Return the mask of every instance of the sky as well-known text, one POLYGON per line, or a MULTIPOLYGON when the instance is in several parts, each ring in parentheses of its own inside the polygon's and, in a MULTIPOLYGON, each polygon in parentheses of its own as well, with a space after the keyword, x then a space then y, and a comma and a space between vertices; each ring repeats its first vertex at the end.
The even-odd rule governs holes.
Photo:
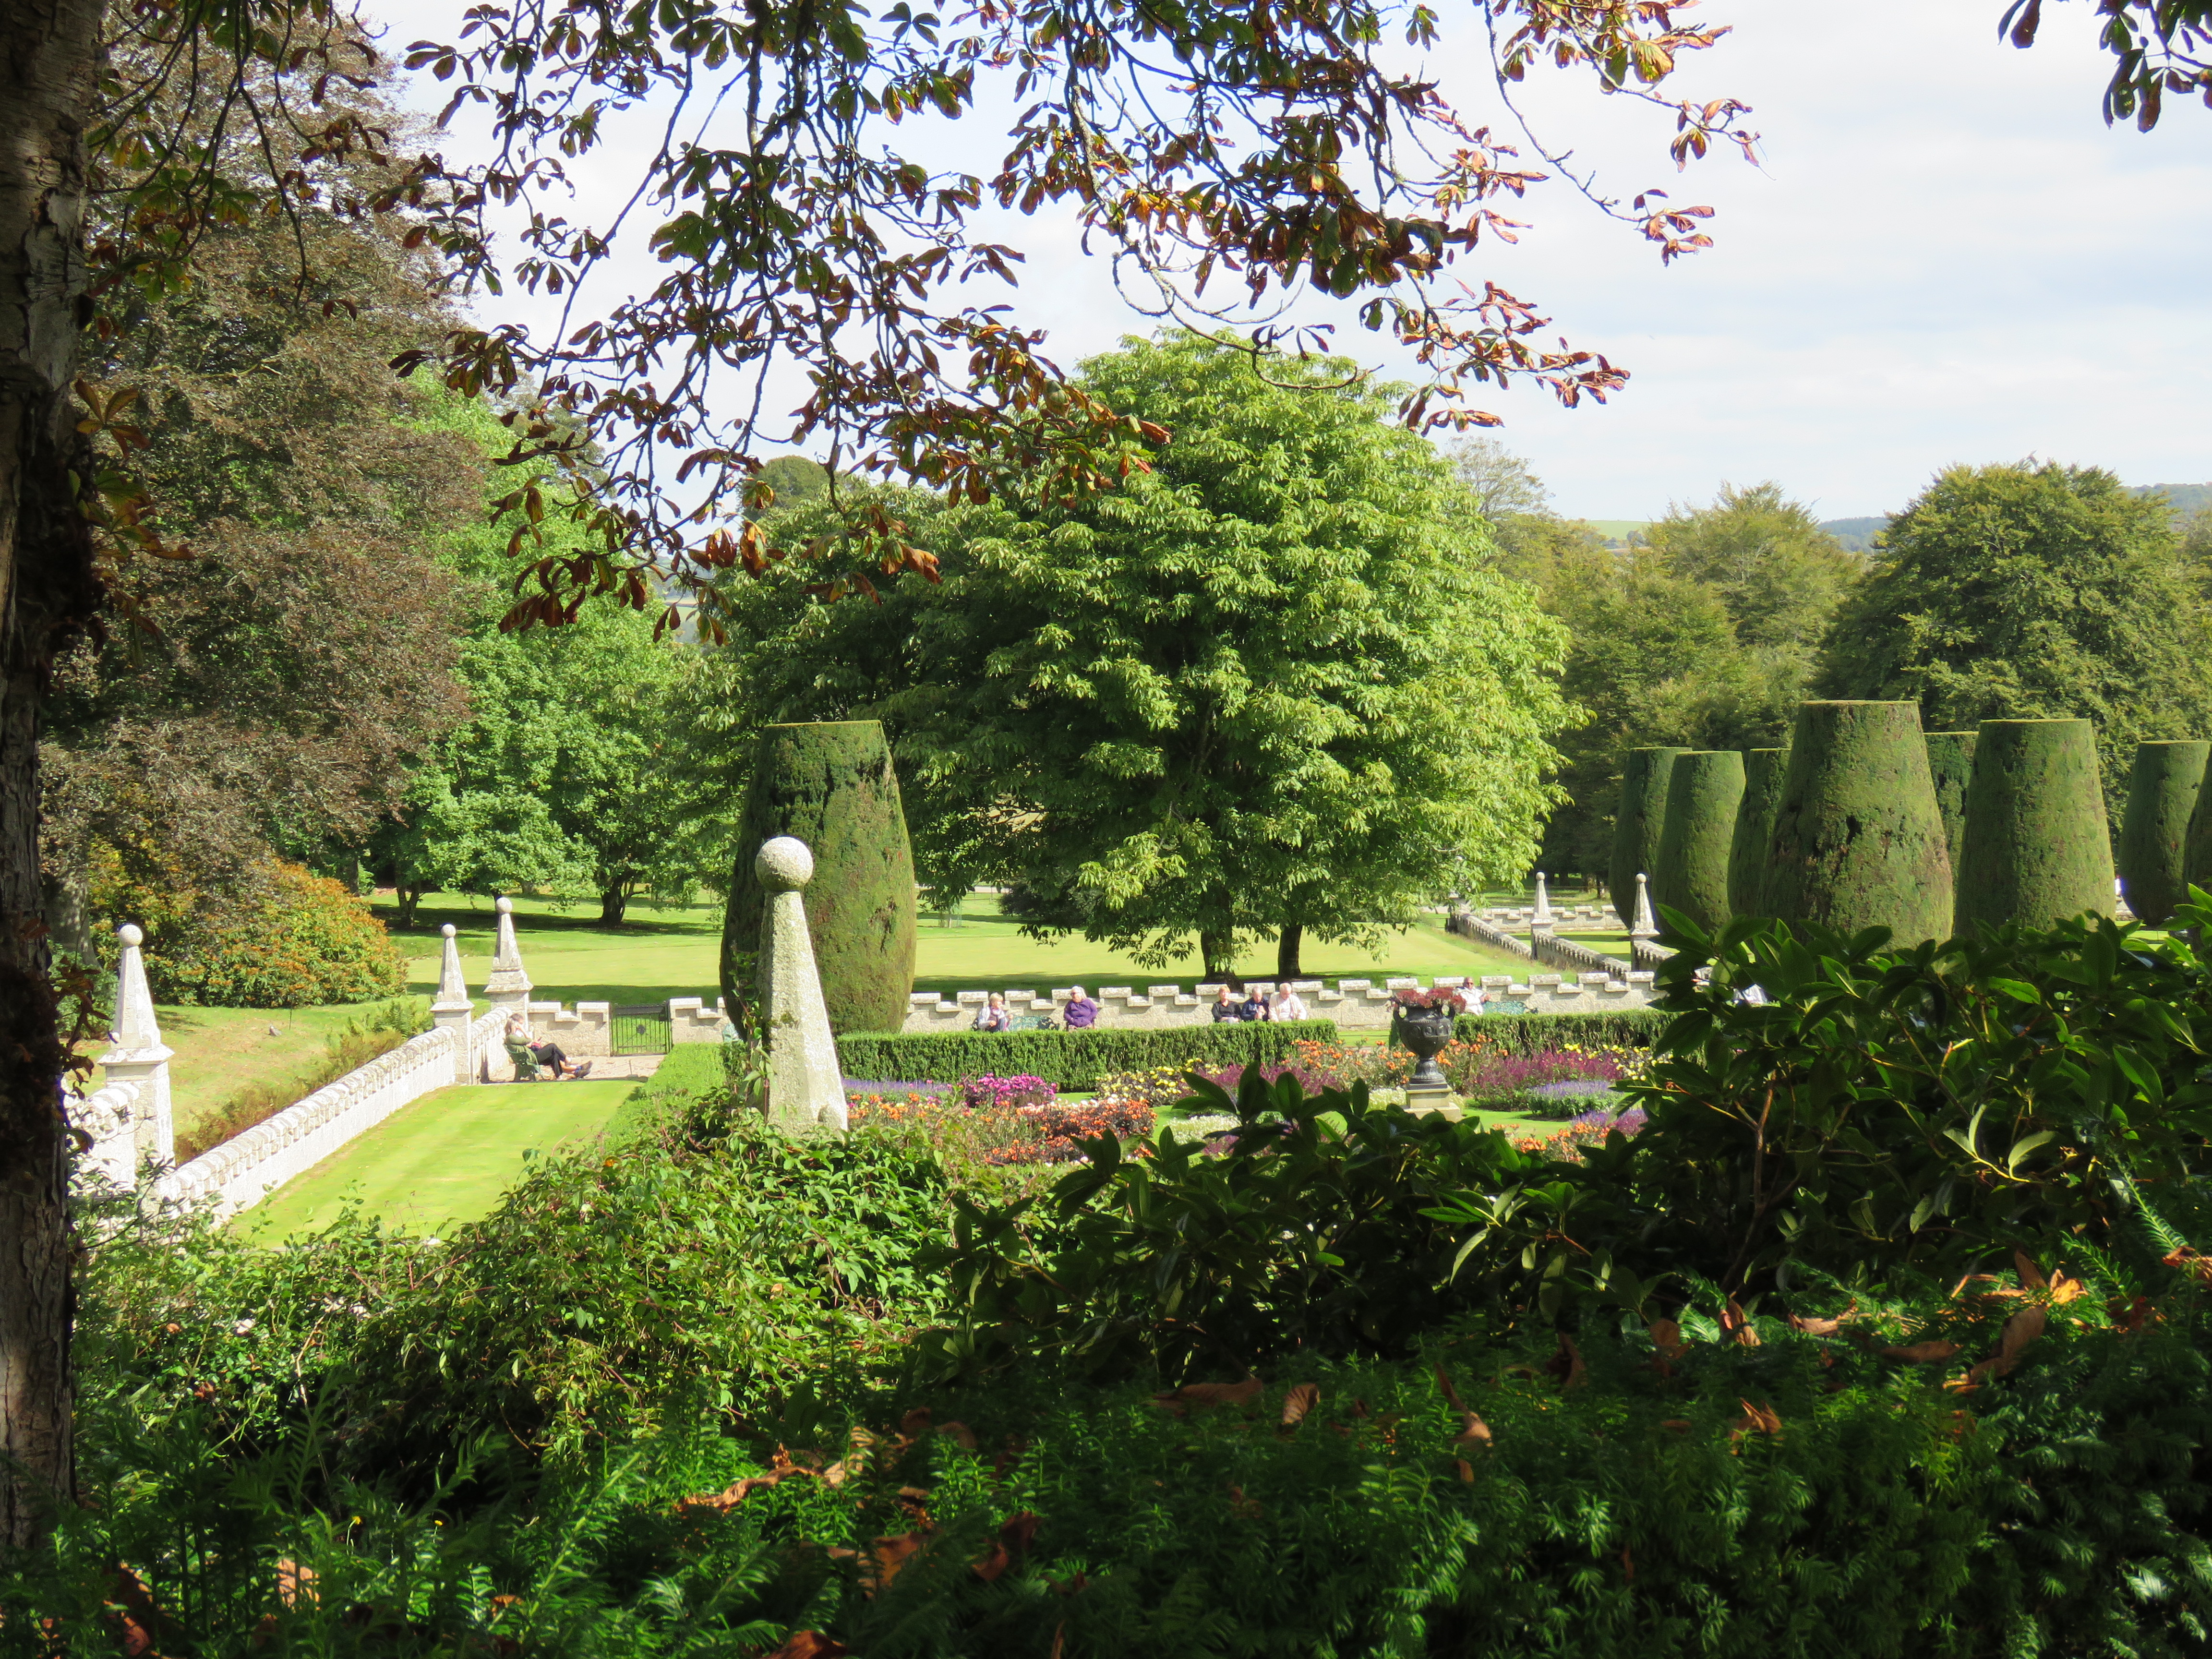
MULTIPOLYGON (((1665 152, 1668 117, 1559 76, 1538 76, 1519 100, 1540 136, 1620 197, 1656 185, 1677 202, 1712 205, 1715 247, 1663 269, 1648 244, 1559 185, 1537 189, 1513 216, 1529 222, 1520 240, 1460 269, 1535 301, 1577 345, 1603 352, 1632 377, 1607 405, 1563 410, 1538 387, 1488 392, 1481 404, 1506 420, 1495 436, 1528 460, 1568 516, 1638 520, 1771 478, 1827 520, 1897 511, 1943 466, 2038 458, 2109 467, 2130 483, 2212 482, 2212 401, 2202 383, 2212 337, 2203 285, 2212 260, 2212 111, 2177 100, 2153 134, 2104 125, 2099 104, 2110 60, 2095 48, 2090 0, 2049 7, 2039 46, 2023 53, 1997 38, 2002 0, 1707 0, 1696 19, 1735 31, 1667 84, 1678 96, 1741 98, 1762 138, 1756 166, 1720 152, 1678 177, 1665 152)), ((1153 325, 1119 300, 1103 261, 1085 257, 1068 227, 1016 218, 1003 234, 1030 254, 1014 304, 1020 319, 1050 330, 1050 353, 1066 365, 1153 325)), ((1504 126, 1474 7, 1461 0, 1426 66, 1469 119, 1504 126)), ((453 35, 460 7, 446 0, 383 0, 387 47, 453 35)), ((1338 347, 1389 374, 1410 372, 1384 341, 1339 316, 1338 347)), ((615 198, 618 161, 585 181, 574 216, 588 221, 615 198)), ((507 300, 497 318, 544 323, 527 301, 507 300)), ((988 170, 988 157, 948 147, 945 153, 988 170)), ((456 161, 469 153, 464 129, 447 146, 456 161)))

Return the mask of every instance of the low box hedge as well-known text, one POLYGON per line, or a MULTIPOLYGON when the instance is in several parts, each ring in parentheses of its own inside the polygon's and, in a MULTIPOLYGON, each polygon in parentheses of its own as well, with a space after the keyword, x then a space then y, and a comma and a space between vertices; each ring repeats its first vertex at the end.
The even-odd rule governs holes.
POLYGON ((1670 1016, 1648 1008, 1587 1012, 1460 1015, 1454 1024, 1458 1040, 1491 1043, 1515 1054, 1527 1054, 1569 1047, 1607 1047, 1649 1048, 1670 1016))
POLYGON ((1090 1091, 1103 1076, 1163 1066, 1193 1066, 1209 1070, 1243 1063, 1278 1063, 1295 1058, 1293 1046, 1299 1040, 1334 1042, 1340 1037, 1334 1021, 1319 1019, 1299 1022, 1213 1024, 1163 1029, 1101 1029, 983 1033, 969 1031, 847 1035, 836 1040, 842 1071, 849 1079, 955 1081, 981 1075, 1036 1075, 1065 1091, 1090 1091))

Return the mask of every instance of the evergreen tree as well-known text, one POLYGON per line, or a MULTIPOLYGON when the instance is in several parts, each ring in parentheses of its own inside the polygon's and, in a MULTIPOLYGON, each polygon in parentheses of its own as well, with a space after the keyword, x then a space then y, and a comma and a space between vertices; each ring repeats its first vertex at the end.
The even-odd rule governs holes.
POLYGON ((1843 608, 1832 635, 1822 678, 1827 696, 1915 701, 1929 729, 1966 729, 1986 719, 2088 719, 2095 726, 2103 788, 2114 827, 2124 806, 2129 769, 2137 743, 2212 732, 2212 663, 2207 660, 2207 611, 2162 500, 2130 495, 2112 474, 2095 468, 2027 464, 1949 469, 1891 522, 1875 568, 1843 608))

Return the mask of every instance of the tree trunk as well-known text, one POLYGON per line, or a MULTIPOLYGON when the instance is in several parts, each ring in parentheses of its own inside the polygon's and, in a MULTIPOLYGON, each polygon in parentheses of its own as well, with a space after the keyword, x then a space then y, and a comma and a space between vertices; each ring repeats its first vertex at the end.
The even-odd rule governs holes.
POLYGON ((601 893, 602 910, 600 920, 602 926, 614 926, 622 924, 625 918, 629 893, 624 886, 618 884, 601 893))
POLYGON ((1284 923, 1279 930, 1277 973, 1278 982, 1285 982, 1304 977, 1300 957, 1303 938, 1303 925, 1298 923, 1284 923))
POLYGON ((420 902, 427 889, 398 882, 393 888, 398 911, 398 926, 404 929, 410 929, 414 927, 420 902))
POLYGON ((76 506, 78 488, 91 496, 89 454, 70 398, 84 296, 84 131, 91 101, 100 9, 96 0, 47 0, 0 9, 0 1547, 34 1540, 57 1504, 74 1498, 70 1338, 74 1310, 62 1079, 64 1059, 42 906, 38 832, 40 706, 58 646, 97 608, 89 528, 76 506))
POLYGON ((1234 947, 1233 933, 1217 933, 1201 929, 1198 936, 1204 977, 1208 982, 1220 981, 1231 975, 1234 965, 1234 947))

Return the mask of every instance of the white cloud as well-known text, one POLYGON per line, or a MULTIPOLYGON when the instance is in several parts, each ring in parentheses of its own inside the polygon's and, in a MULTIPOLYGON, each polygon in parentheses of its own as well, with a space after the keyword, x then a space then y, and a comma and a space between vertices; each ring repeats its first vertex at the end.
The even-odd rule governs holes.
MULTIPOLYGON (((1662 150, 1671 125, 1656 112, 1555 78, 1529 83, 1524 107, 1619 195, 1652 185, 1717 209, 1715 249, 1662 270, 1640 239, 1556 185, 1531 196, 1523 240, 1465 268, 1540 301, 1577 343, 1604 352, 1634 376, 1610 406, 1561 410, 1534 388, 1494 395, 1506 441, 1528 456, 1565 511, 1600 518, 1643 518, 1718 488, 1772 477, 1831 517, 1893 510, 1945 464, 2040 456, 2108 465, 2136 483, 2212 480, 2212 406, 2197 382, 2212 343, 2201 287, 2212 253, 2212 112, 2178 102, 2151 136, 2103 125, 2098 99, 2107 70, 2087 2, 2053 8, 2037 49, 2023 54, 1996 39, 2000 0, 1728 0, 1706 9, 1736 33, 1680 76, 1682 95, 1743 97, 1765 138, 1759 168, 1719 155, 1677 179, 1662 150)), ((1030 253, 1016 302, 1022 320, 1048 326, 1064 364, 1151 325, 1115 297, 1103 260, 1085 258, 1065 225, 1008 216, 999 235, 1030 253)), ((1472 13, 1431 59, 1450 96, 1475 118, 1504 125, 1472 13)), ((385 7, 393 46, 449 29, 459 7, 419 0, 385 7)), ((998 150, 998 125, 981 119, 929 143, 942 155, 987 170, 998 150)), ((576 216, 587 217, 624 185, 619 154, 597 166, 576 216)), ((1346 325, 1341 346, 1395 369, 1374 337, 1346 325)), ((640 260, 618 273, 625 289, 649 283, 653 267, 640 260)), ((538 306, 509 300, 500 314, 543 320, 538 306)))

